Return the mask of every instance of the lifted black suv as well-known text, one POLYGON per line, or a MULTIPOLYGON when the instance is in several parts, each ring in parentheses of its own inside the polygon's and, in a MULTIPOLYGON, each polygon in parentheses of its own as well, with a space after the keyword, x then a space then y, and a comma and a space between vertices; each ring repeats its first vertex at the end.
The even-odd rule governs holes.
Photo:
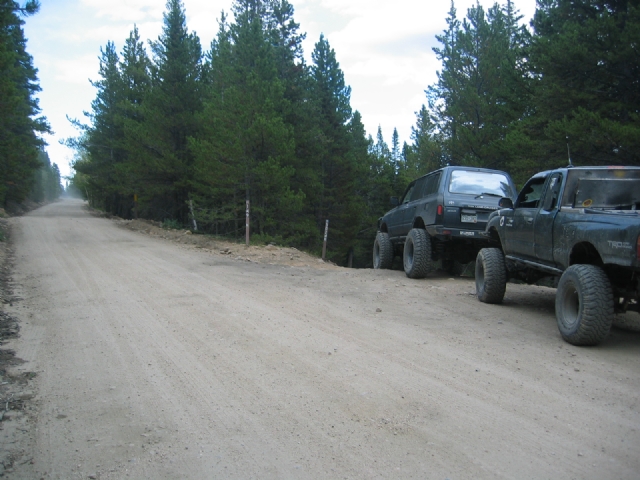
POLYGON ((440 260, 445 268, 453 272, 457 263, 464 264, 474 260, 479 250, 486 245, 488 240, 482 234, 490 214, 498 208, 498 201, 503 197, 514 198, 516 191, 515 186, 507 173, 501 171, 467 167, 445 167, 428 174, 410 183, 400 201, 394 196, 390 200, 395 207, 378 220, 378 229, 373 250, 373 264, 376 269, 391 268, 394 256, 402 254, 405 274, 411 278, 424 278, 433 268, 433 262, 440 260))

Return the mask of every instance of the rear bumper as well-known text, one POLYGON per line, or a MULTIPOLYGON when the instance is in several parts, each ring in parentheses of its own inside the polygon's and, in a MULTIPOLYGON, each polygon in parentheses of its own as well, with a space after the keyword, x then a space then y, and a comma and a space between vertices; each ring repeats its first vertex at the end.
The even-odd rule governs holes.
POLYGON ((457 228, 449 228, 442 226, 430 226, 425 229, 432 237, 436 237, 441 240, 471 240, 481 242, 487 242, 489 241, 488 237, 484 235, 484 230, 463 229, 457 228))

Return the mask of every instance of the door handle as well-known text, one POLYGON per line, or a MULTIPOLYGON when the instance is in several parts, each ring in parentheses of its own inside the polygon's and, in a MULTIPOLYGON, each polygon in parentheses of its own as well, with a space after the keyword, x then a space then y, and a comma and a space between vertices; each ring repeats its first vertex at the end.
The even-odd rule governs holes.
POLYGON ((533 218, 531 217, 526 219, 527 223, 528 224, 532 224, 533 222, 533 218))

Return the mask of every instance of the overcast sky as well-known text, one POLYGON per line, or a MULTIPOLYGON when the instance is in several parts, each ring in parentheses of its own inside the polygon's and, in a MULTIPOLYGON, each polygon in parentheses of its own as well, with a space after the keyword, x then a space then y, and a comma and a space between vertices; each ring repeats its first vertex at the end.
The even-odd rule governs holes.
MULTIPOLYGON (((289 0, 295 9, 295 20, 308 35, 303 48, 308 61, 319 36, 323 33, 335 51, 347 84, 352 87, 351 106, 361 112, 367 133, 374 137, 380 125, 386 142, 390 143, 393 129, 397 128, 401 142, 410 142, 411 127, 415 125, 415 114, 426 101, 424 90, 436 81, 436 71, 441 68, 431 48, 438 46, 435 36, 446 28, 445 20, 450 7, 449 0, 289 0)), ((28 51, 33 57, 42 90, 39 95, 42 112, 49 120, 54 134, 46 137, 48 152, 52 162, 57 163, 63 175, 69 175, 74 152, 59 144, 59 140, 78 134, 65 117, 83 119, 83 111, 88 111, 96 93, 88 81, 98 79, 99 51, 109 40, 114 41, 119 53, 134 24, 138 26, 142 40, 156 40, 161 31, 165 0, 41 0, 40 13, 26 19, 25 31, 28 51)), ((199 36, 204 51, 208 50, 212 39, 218 31, 217 21, 222 10, 230 14, 232 0, 184 0, 188 28, 199 36)), ((535 10, 535 0, 513 0, 527 25, 535 10)), ((477 0, 455 0, 458 19, 466 16, 467 9, 477 0)), ((486 10, 496 2, 490 0, 479 0, 486 10)))

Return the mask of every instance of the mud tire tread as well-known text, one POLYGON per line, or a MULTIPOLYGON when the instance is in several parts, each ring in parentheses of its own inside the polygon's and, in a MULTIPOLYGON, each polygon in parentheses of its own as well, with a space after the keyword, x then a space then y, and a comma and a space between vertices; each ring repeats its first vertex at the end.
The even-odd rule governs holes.
POLYGON ((403 264, 405 273, 409 278, 416 279, 424 278, 433 268, 432 261, 431 242, 431 238, 425 230, 417 228, 413 228, 409 233, 405 241, 403 256, 403 264))
POLYGON ((505 295, 507 279, 507 273, 504 255, 499 248, 484 248, 480 250, 476 259, 475 273, 476 293, 479 300, 484 303, 495 304, 501 303, 505 295))
POLYGON ((378 232, 374 241, 373 256, 373 263, 374 269, 389 269, 392 267, 394 255, 394 249, 390 239, 388 233, 384 232, 378 232))
POLYGON ((569 267, 563 274, 558 284, 555 304, 558 327, 564 340, 573 345, 580 346, 586 346, 597 345, 607 338, 612 325, 614 314, 614 306, 612 286, 605 272, 597 265, 577 264, 569 267))

